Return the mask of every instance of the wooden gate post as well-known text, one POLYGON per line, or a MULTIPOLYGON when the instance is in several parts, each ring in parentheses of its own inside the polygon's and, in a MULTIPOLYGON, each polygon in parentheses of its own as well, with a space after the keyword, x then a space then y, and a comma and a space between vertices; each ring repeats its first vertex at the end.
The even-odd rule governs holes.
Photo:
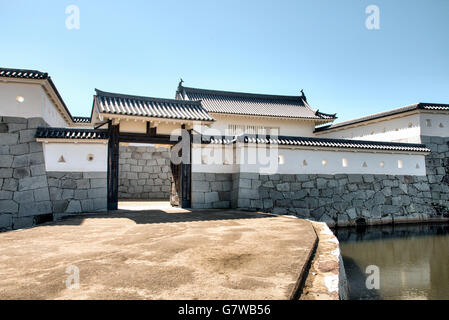
POLYGON ((108 169, 107 182, 108 188, 107 193, 108 201, 107 206, 108 210, 118 210, 118 189, 119 167, 119 125, 112 125, 112 121, 110 119, 108 127, 109 129, 108 152, 108 169))
MULTIPOLYGON (((192 157, 191 152, 192 154, 192 130, 187 130, 189 142, 187 147, 190 149, 186 150, 182 149, 183 153, 185 151, 189 152, 186 154, 182 153, 181 174, 181 195, 182 193, 181 200, 182 198, 181 205, 182 208, 191 208, 191 189, 192 157)), ((183 132, 185 129, 185 125, 182 125, 183 132)), ((187 136, 183 134, 183 139, 187 136)))

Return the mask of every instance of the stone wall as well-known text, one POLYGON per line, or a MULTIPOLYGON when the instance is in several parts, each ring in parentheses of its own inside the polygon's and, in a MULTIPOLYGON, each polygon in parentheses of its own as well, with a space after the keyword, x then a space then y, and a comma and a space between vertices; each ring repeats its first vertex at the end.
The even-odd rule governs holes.
POLYGON ((442 218, 449 218, 449 138, 433 137, 422 137, 423 142, 433 151, 426 158, 427 176, 339 174, 335 175, 303 174, 285 174, 263 175, 255 173, 214 174, 208 173, 194 173, 192 184, 192 202, 194 208, 225 208, 230 207, 245 210, 255 210, 277 214, 293 215, 327 223, 331 226, 344 226, 359 223, 376 224, 423 221, 442 218), (225 188, 218 182, 227 180, 225 188))
POLYGON ((171 186, 170 185, 170 153, 168 148, 160 147, 128 146, 120 146, 119 159, 119 199, 134 199, 157 200, 168 200, 170 197, 171 186))
POLYGON ((16 229, 30 226, 43 221, 52 219, 51 215, 52 211, 45 168, 42 144, 35 141, 35 137, 36 127, 48 125, 40 118, 32 118, 0 117, 0 230, 16 229))
POLYGON ((433 137, 422 137, 422 141, 433 151, 426 158, 426 166, 427 176, 371 175, 342 174, 336 175, 262 175, 251 173, 240 173, 235 182, 238 192, 238 197, 234 202, 234 207, 247 210, 257 210, 279 214, 289 214, 324 222, 332 226, 337 225, 341 226, 352 225, 362 221, 369 224, 422 221, 441 218, 449 218, 449 138, 433 137))
POLYGON ((215 173, 198 173, 192 172, 192 208, 231 208, 231 195, 233 187, 233 174, 215 173))
POLYGON ((30 118, 0 117, 0 231, 30 227, 43 222, 52 221, 56 214, 102 211, 107 208, 107 192, 106 173, 91 172, 85 173, 46 172, 42 143, 36 141, 35 134, 37 127, 48 125, 40 118, 30 118))
POLYGON ((49 189, 49 196, 52 206, 52 212, 57 215, 66 214, 74 214, 84 212, 95 212, 107 210, 107 172, 47 172, 49 189))

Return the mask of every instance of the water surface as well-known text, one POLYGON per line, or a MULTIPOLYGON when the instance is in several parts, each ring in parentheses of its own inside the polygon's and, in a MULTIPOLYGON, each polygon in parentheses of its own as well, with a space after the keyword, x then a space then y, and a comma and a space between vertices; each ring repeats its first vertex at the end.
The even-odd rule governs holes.
POLYGON ((349 284, 350 299, 442 299, 449 299, 449 224, 426 224, 422 225, 409 225, 368 227, 364 230, 352 228, 336 229, 335 233, 340 241, 343 258, 349 284), (365 283, 367 277, 366 268, 371 265, 379 266, 380 275, 380 286, 378 290, 368 290, 365 283))

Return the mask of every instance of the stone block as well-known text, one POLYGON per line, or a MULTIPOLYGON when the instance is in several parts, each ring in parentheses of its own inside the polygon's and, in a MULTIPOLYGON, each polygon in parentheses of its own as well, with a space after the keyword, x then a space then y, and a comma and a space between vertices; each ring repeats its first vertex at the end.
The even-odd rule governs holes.
POLYGON ((21 229, 33 227, 35 224, 35 219, 33 216, 29 216, 23 217, 17 216, 19 217, 13 217, 13 229, 21 229))
POLYGON ((82 174, 82 178, 85 179, 106 179, 107 177, 107 172, 83 172, 82 174))
POLYGON ((11 155, 0 155, 0 168, 10 168, 13 162, 14 157, 11 155))
POLYGON ((259 194, 257 190, 249 189, 240 189, 239 192, 239 198, 246 199, 251 199, 256 200, 254 199, 259 199, 259 194))
POLYGON ((106 179, 100 178, 102 179, 90 179, 90 182, 91 188, 98 188, 107 187, 107 179, 106 179))
MULTIPOLYGON (((11 145, 9 148, 11 156, 12 155, 21 155, 28 154, 29 152, 29 144, 27 143, 22 143, 24 144, 11 145)), ((1 160, 1 156, 0 158, 1 160)))
POLYGON ((53 213, 64 213, 66 210, 68 206, 69 202, 68 200, 55 200, 57 201, 52 201, 52 205, 53 213))
POLYGON ((290 184, 288 183, 281 183, 276 185, 276 190, 282 192, 286 192, 290 191, 290 184))
POLYGON ((70 200, 66 210, 64 211, 67 213, 81 213, 82 211, 81 204, 79 200, 70 200))
POLYGON ((225 209, 230 208, 230 201, 217 201, 219 202, 214 202, 212 207, 216 209, 225 209))
POLYGON ((19 134, 19 142, 22 143, 32 142, 35 141, 35 137, 36 129, 28 129, 26 130, 21 130, 19 134))
POLYGON ((18 144, 19 134, 15 133, 0 133, 0 145, 9 146, 18 144))
POLYGON ((46 201, 50 200, 50 197, 48 188, 41 188, 33 191, 34 195, 35 202, 36 201, 46 201))
POLYGON ((13 219, 11 214, 0 214, 0 231, 8 230, 12 229, 13 219))
POLYGON ((17 213, 18 211, 19 206, 15 201, 11 200, 0 200, 0 213, 17 213))
POLYGON ((76 180, 70 179, 65 179, 61 181, 61 188, 66 189, 76 189, 77 187, 77 185, 76 180))
POLYGON ((205 196, 204 192, 192 192, 192 202, 195 203, 201 203, 201 204, 205 203, 205 196))
POLYGON ((79 189, 90 189, 91 186, 90 179, 83 179, 85 178, 76 180, 76 188, 79 189))
POLYGON ((107 209, 107 198, 105 197, 101 198, 97 198, 93 199, 93 206, 95 211, 106 211, 107 209))
POLYGON ((45 165, 43 164, 35 164, 37 165, 32 165, 30 166, 31 174, 32 176, 36 176, 45 175, 46 173, 45 165))
POLYGON ((17 191, 18 187, 18 179, 10 178, 6 178, 2 180, 4 181, 3 182, 2 189, 6 191, 17 191))
POLYGON ((0 179, 7 178, 11 178, 13 175, 13 169, 11 168, 0 168, 0 179))
MULTIPOLYGON (((1 190, 1 188, 0 189, 0 200, 9 200, 13 199, 13 192, 11 191, 7 191, 1 190)), ((0 186, 1 187, 1 184, 0 186)))
POLYGON ((43 151, 42 143, 40 142, 30 142, 29 145, 29 149, 30 153, 40 152, 44 152, 43 151))
POLYGON ((44 214, 52 213, 52 203, 49 201, 40 201, 42 202, 32 201, 34 202, 29 202, 21 203, 19 207, 19 216, 23 217, 44 214))
MULTIPOLYGON (((94 188, 89 190, 89 198, 106 198, 107 196, 107 188, 94 188)), ((143 192, 143 187, 142 190, 143 192)))
POLYGON ((14 194, 13 198, 15 202, 20 203, 31 202, 35 200, 33 190, 30 190, 26 191, 22 191, 14 192, 14 194))
POLYGON ((209 182, 205 181, 192 181, 192 191, 197 192, 207 192, 211 191, 209 182))
POLYGON ((216 202, 220 200, 219 197, 218 192, 208 192, 204 194, 205 198, 205 203, 209 203, 216 202))
POLYGON ((31 175, 31 172, 29 168, 28 167, 24 167, 22 168, 18 168, 14 169, 13 173, 13 177, 17 179, 21 179, 32 176, 31 175))

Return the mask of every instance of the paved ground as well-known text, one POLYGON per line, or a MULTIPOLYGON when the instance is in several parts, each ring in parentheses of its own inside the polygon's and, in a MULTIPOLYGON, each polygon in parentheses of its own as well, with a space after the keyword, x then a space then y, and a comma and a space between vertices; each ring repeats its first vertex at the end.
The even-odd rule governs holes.
POLYGON ((291 297, 306 261, 309 257, 316 238, 312 225, 306 221, 292 218, 228 211, 190 211, 172 209, 141 212, 117 212, 106 215, 75 218, 30 229, 0 233, 0 299, 287 299, 291 297), (66 289, 67 268, 73 265, 80 269, 80 289, 66 289))

